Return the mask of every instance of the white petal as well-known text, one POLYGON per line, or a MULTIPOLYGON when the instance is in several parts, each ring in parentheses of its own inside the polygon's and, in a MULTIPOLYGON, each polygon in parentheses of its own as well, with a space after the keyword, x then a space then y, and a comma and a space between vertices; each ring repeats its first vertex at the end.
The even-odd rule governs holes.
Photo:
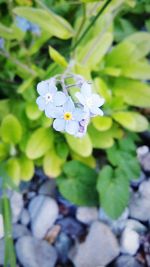
POLYGON ((60 106, 64 104, 65 103, 67 99, 66 95, 62 92, 57 92, 54 96, 54 103, 56 106, 60 106))
POLYGON ((57 131, 61 131, 62 133, 65 129, 65 121, 62 119, 55 119, 53 123, 53 128, 57 131))
POLYGON ((92 96, 91 95, 92 89, 91 90, 91 85, 86 82, 84 82, 81 88, 81 94, 83 94, 83 96, 88 97, 92 96))
POLYGON ((83 105, 85 105, 85 97, 79 92, 78 91, 75 95, 79 102, 83 105))
POLYGON ((38 83, 37 87, 37 91, 39 95, 43 96, 47 93, 49 88, 48 87, 48 83, 44 81, 43 81, 39 83, 38 83))
POLYGON ((79 127, 79 126, 78 122, 74 121, 67 121, 66 123, 65 130, 68 134, 75 135, 77 134, 79 127))
POLYGON ((36 101, 37 105, 38 105, 39 109, 43 111, 44 110, 46 106, 45 99, 43 97, 39 96, 36 101))
POLYGON ((90 108, 90 112, 94 115, 98 115, 103 116, 103 111, 97 107, 94 107, 94 106, 90 108))
POLYGON ((92 101, 95 106, 99 107, 103 105, 105 101, 105 99, 101 97, 97 94, 92 94, 92 101))

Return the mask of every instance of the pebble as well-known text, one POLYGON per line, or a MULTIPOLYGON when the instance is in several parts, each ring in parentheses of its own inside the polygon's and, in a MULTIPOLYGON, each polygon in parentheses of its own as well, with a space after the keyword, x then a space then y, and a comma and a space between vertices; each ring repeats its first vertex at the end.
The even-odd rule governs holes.
POLYGON ((65 233, 61 232, 57 239, 55 243, 55 247, 57 251, 58 255, 59 261, 63 263, 66 263, 68 259, 68 254, 72 244, 72 241, 65 233))
POLYGON ((55 241, 57 237, 61 230, 61 226, 59 225, 54 225, 48 232, 46 235, 45 240, 49 241, 48 242, 48 243, 53 244, 55 241))
POLYGON ((47 243, 47 241, 43 240, 39 240, 33 237, 29 236, 25 236, 18 239, 18 240, 16 244, 16 253, 20 263, 21 263, 23 267, 54 267, 57 260, 57 254, 55 248, 47 243))
POLYGON ((73 262, 76 267, 93 267, 104 266, 108 264, 115 259, 118 255, 120 251, 119 250, 119 246, 116 238, 107 225, 104 224, 100 222, 96 221, 91 226, 89 232, 85 241, 77 246, 76 252, 72 259, 73 262))
POLYGON ((30 235, 31 234, 29 230, 23 225, 19 224, 14 224, 13 227, 13 232, 12 233, 13 237, 15 240, 21 237, 26 235, 30 235))
POLYGON ((83 223, 86 224, 90 224, 94 221, 98 219, 98 209, 95 207, 78 207, 76 212, 76 216, 77 220, 78 220, 83 223))
POLYGON ((129 205, 129 209, 131 218, 133 218, 144 222, 150 220, 150 181, 145 181, 140 185, 139 190, 139 191, 135 193, 132 193, 132 196, 129 205))
POLYGON ((2 265, 3 267, 4 261, 5 247, 4 239, 1 239, 0 242, 0 265, 2 265))
POLYGON ((139 248, 140 244, 140 238, 139 234, 135 231, 129 228, 125 228, 125 229, 122 234, 120 243, 121 245, 121 252, 125 254, 134 255, 135 255, 139 248))
POLYGON ((12 221, 13 223, 17 223, 17 222, 20 218, 21 213, 24 205, 23 200, 22 194, 18 193, 20 192, 13 191, 10 198, 10 203, 12 211, 12 221))
POLYGON ((56 184, 55 180, 53 179, 49 179, 51 180, 48 180, 41 185, 38 192, 40 194, 50 196, 50 197, 55 198, 56 184))
POLYGON ((140 267, 144 266, 140 264, 133 256, 127 255, 122 255, 118 257, 118 258, 115 262, 114 267, 140 267))
POLYGON ((144 171, 149 172, 150 172, 150 151, 149 153, 142 157, 140 160, 141 165, 144 171))
POLYGON ((4 236, 4 227, 3 220, 3 216, 4 215, 0 214, 0 238, 1 240, 4 236))
POLYGON ((137 155, 139 159, 144 156, 149 152, 149 150, 148 146, 144 145, 145 146, 141 146, 137 148, 137 155))
POLYGON ((30 215, 27 209, 23 209, 23 211, 22 211, 20 220, 22 224, 26 226, 27 225, 29 224, 30 220, 30 215))
POLYGON ((75 218, 69 217, 65 217, 65 218, 58 220, 57 223, 58 224, 61 226, 62 232, 63 232, 68 235, 72 237, 73 238, 79 237, 85 234, 85 226, 83 225, 79 222, 74 219, 75 218))
POLYGON ((100 221, 101 221, 107 224, 116 235, 118 235, 122 232, 126 225, 127 220, 129 216, 129 210, 127 207, 124 211, 120 217, 116 220, 112 220, 105 212, 101 207, 99 210, 99 217, 100 221))
POLYGON ((52 227, 58 216, 59 210, 58 211, 58 206, 55 200, 49 197, 43 196, 44 195, 39 195, 32 199, 32 200, 29 205, 29 212, 31 219, 31 226, 32 232, 34 236, 40 239, 44 238, 44 237, 49 229, 52 227))
POLYGON ((126 223, 126 227, 131 229, 132 230, 133 230, 140 234, 140 235, 145 233, 147 230, 146 226, 139 222, 139 221, 132 219, 128 219, 126 223))

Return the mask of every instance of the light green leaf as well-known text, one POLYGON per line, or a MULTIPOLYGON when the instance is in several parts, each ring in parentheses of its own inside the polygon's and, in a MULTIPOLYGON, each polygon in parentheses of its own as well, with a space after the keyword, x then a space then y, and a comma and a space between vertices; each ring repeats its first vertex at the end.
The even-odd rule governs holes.
POLYGON ((150 107, 150 87, 148 84, 138 81, 130 80, 132 79, 118 78, 120 79, 116 79, 116 81, 114 85, 114 92, 117 96, 121 96, 124 100, 127 103, 133 106, 142 107, 150 107))
POLYGON ((27 101, 25 109, 27 117, 31 120, 36 120, 40 117, 42 113, 39 109, 36 103, 28 102, 27 101))
POLYGON ((59 188, 60 191, 63 196, 68 199, 73 203, 77 205, 80 205, 93 206, 97 205, 98 200, 97 196, 96 187, 97 175, 95 171, 89 167, 80 162, 76 161, 71 161, 66 163, 65 162, 64 169, 63 167, 64 173, 59 177, 58 177, 57 181, 59 188))
POLYGON ((92 152, 92 145, 89 135, 87 134, 82 138, 77 138, 70 135, 66 134, 66 139, 71 149, 75 152, 81 156, 86 157, 90 156, 92 152))
POLYGON ((100 117, 101 116, 96 116, 98 117, 93 118, 93 124, 96 129, 100 131, 105 131, 111 128, 112 124, 112 119, 109 117, 104 116, 100 117))
POLYGON ((56 177, 61 174, 62 166, 64 162, 64 160, 57 155, 54 149, 53 149, 49 151, 48 151, 44 158, 43 163, 43 168, 46 175, 52 178, 56 177))
POLYGON ((20 181, 20 166, 19 162, 17 158, 11 158, 7 161, 6 168, 7 174, 8 174, 11 179, 12 179, 14 183, 18 185, 20 181))
POLYGON ((119 168, 118 168, 114 170, 109 166, 105 166, 100 172, 98 178, 97 189, 99 193, 100 201, 101 206, 109 216, 113 219, 117 219, 122 213, 126 207, 128 203, 129 197, 129 183, 127 179, 123 176, 123 174, 119 168))
POLYGON ((113 134, 110 133, 112 132, 107 131, 101 132, 96 129, 91 125, 90 126, 88 130, 89 134, 89 135, 92 141, 93 146, 94 148, 98 148, 103 149, 108 148, 112 146, 114 142, 113 138, 113 134))
POLYGON ((148 122, 146 118, 138 113, 134 112, 126 111, 122 112, 119 112, 112 114, 112 116, 114 119, 115 120, 124 127, 131 131, 140 132, 145 131, 148 127, 148 122))
POLYGON ((94 84, 96 88, 96 90, 106 101, 106 102, 111 100, 112 96, 112 92, 111 91, 108 87, 106 82, 102 79, 98 77, 99 78, 94 79, 94 84))
POLYGON ((31 180, 34 174, 34 165, 33 161, 24 156, 22 156, 19 158, 20 170, 20 179, 24 181, 28 181, 31 180))
POLYGON ((0 23, 0 36, 5 39, 7 40, 20 39, 22 38, 24 34, 22 34, 22 32, 16 27, 14 26, 16 25, 11 25, 10 27, 6 27, 6 26, 0 23))
POLYGON ((68 64, 66 60, 57 50, 50 46, 49 47, 49 53, 51 58, 57 63, 61 66, 63 67, 67 67, 68 64))
POLYGON ((35 78, 36 77, 29 77, 29 78, 24 80, 19 87, 18 86, 17 92, 21 94, 23 93, 29 88, 33 86, 33 82, 35 78))
POLYGON ((142 62, 140 62, 130 63, 124 66, 122 70, 122 76, 128 77, 133 79, 137 79, 148 80, 150 79, 150 64, 146 61, 142 62))
POLYGON ((88 157, 84 157, 80 156, 74 152, 72 151, 71 150, 71 155, 72 159, 83 163, 84 164, 92 168, 95 168, 96 166, 96 161, 94 157, 93 155, 92 157, 92 155, 88 157))
POLYGON ((66 39, 70 38, 73 34, 74 33, 72 28, 70 24, 63 18, 57 15, 49 9, 49 11, 43 9, 28 7, 17 7, 13 9, 13 11, 15 14, 25 18, 30 21, 37 24, 40 28, 49 34, 50 36, 53 35, 57 37, 62 39, 66 39))
POLYGON ((4 118, 1 125, 1 135, 2 139, 4 142, 16 144, 19 143, 22 137, 22 127, 18 119, 13 115, 10 114, 5 117, 4 118))
POLYGON ((26 154, 29 159, 36 159, 41 157, 52 147, 53 143, 53 133, 51 129, 45 128, 40 128, 36 130, 35 130, 30 137, 27 143, 26 148, 26 154))
POLYGON ((0 161, 4 161, 2 160, 6 159, 7 155, 8 157, 9 151, 9 145, 5 143, 0 142, 0 161))

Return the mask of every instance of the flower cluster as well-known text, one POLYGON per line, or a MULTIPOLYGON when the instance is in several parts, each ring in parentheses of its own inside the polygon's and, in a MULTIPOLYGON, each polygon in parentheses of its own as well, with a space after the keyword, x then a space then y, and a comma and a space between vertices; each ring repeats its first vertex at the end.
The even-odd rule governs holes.
POLYGON ((22 17, 17 16, 15 20, 16 20, 16 24, 18 28, 22 30, 24 32, 30 31, 34 34, 38 36, 41 34, 40 27, 39 29, 38 25, 34 24, 22 17))
MULTIPOLYGON (((37 91, 39 95, 36 102, 40 110, 44 111, 46 116, 54 119, 53 124, 53 128, 57 131, 66 132, 77 137, 83 137, 86 133, 87 127, 90 121, 90 118, 98 115, 102 116, 103 114, 102 109, 98 108, 104 104, 104 99, 97 94, 92 92, 90 84, 82 79, 76 75, 76 76, 80 78, 80 83, 75 85, 79 87, 80 91, 75 94, 77 102, 73 102, 73 100, 67 92, 67 86, 64 89, 65 83, 63 85, 64 92, 58 90, 57 85, 58 81, 55 77, 45 81, 38 83, 37 87, 37 91)), ((62 79, 59 82, 61 85, 62 79)))

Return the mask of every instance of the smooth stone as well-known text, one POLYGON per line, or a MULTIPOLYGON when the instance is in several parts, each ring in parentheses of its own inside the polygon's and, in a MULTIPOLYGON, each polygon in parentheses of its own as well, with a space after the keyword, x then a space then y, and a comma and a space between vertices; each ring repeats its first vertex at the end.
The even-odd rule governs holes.
POLYGON ((137 148, 137 154, 138 158, 140 158, 146 155, 149 151, 149 150, 148 146, 144 145, 145 146, 141 146, 137 148))
POLYGON ((121 252, 125 254, 134 255, 135 255, 139 248, 140 244, 140 238, 139 234, 135 231, 129 228, 125 228, 125 229, 122 234, 120 244, 121 242, 121 252))
POLYGON ((53 244, 55 241, 61 230, 61 226, 59 225, 54 225, 47 233, 45 237, 45 240, 49 241, 48 242, 48 243, 53 244))
POLYGON ((105 212, 101 207, 99 210, 99 217, 100 221, 101 221, 108 225, 115 234, 118 235, 122 232, 126 225, 127 220, 129 216, 129 210, 127 207, 124 211, 120 217, 116 220, 111 219, 105 212))
POLYGON ((5 247, 5 244, 4 239, 1 239, 0 242, 0 265, 2 265, 3 267, 4 261, 5 247))
POLYGON ((40 187, 38 193, 44 195, 51 196, 49 197, 55 198, 56 184, 55 180, 54 179, 52 180, 53 179, 49 180, 43 183, 40 187))
POLYGON ((126 223, 126 227, 131 229, 132 230, 133 230, 140 234, 144 234, 147 230, 148 229, 144 226, 146 225, 144 225, 138 221, 133 219, 128 219, 126 223))
POLYGON ((21 213, 24 205, 23 200, 22 194, 19 193, 15 191, 13 191, 11 196, 10 198, 10 202, 12 213, 12 221, 13 223, 17 223, 17 222, 20 218, 21 213))
POLYGON ((30 215, 27 209, 23 209, 23 211, 22 211, 20 220, 22 224, 26 226, 27 225, 29 224, 30 220, 30 215))
POLYGON ((29 236, 25 236, 18 239, 18 240, 16 244, 16 253, 20 263, 21 263, 23 267, 54 267, 57 259, 57 255, 56 251, 53 246, 49 245, 46 240, 39 240, 33 237, 29 236))
POLYGON ((40 239, 44 238, 44 237, 49 229, 52 227, 58 216, 59 212, 58 206, 55 200, 49 197, 43 196, 44 195, 41 195, 37 196, 33 199, 32 200, 29 205, 29 212, 31 219, 31 226, 32 232, 34 236, 40 239))
POLYGON ((141 165, 144 171, 149 172, 150 172, 150 151, 149 153, 142 157, 140 160, 141 165))
POLYGON ((63 263, 66 263, 68 259, 68 253, 71 247, 72 243, 72 241, 65 233, 61 232, 57 239, 55 243, 55 247, 57 251, 59 260, 63 263))
POLYGON ((145 181, 140 185, 139 190, 139 191, 135 193, 132 193, 132 196, 129 205, 130 217, 144 222, 150 220, 150 181, 145 181))
POLYGON ((121 255, 115 262, 114 267, 142 267, 144 266, 140 264, 133 256, 127 255, 121 255))
POLYGON ((14 224, 13 226, 13 230, 12 234, 14 239, 17 239, 23 236, 30 235, 31 234, 29 230, 23 225, 19 224, 14 224))
POLYGON ((76 212, 76 216, 77 220, 78 220, 83 223, 85 224, 89 224, 98 219, 98 209, 95 207, 78 207, 76 212))
POLYGON ((91 226, 89 232, 85 241, 77 246, 76 252, 72 259, 72 260, 76 267, 93 267, 104 266, 108 264, 114 260, 118 255, 120 251, 118 243, 116 238, 107 225, 104 224, 100 222, 96 221, 91 226))
POLYGON ((66 217, 57 221, 57 225, 58 223, 61 227, 62 232, 63 232, 68 235, 72 237, 73 238, 75 238, 81 236, 85 234, 85 227, 79 222, 74 219, 75 218, 70 217, 66 217))
POLYGON ((3 216, 4 215, 0 214, 0 238, 1 240, 4 236, 4 229, 3 216))

